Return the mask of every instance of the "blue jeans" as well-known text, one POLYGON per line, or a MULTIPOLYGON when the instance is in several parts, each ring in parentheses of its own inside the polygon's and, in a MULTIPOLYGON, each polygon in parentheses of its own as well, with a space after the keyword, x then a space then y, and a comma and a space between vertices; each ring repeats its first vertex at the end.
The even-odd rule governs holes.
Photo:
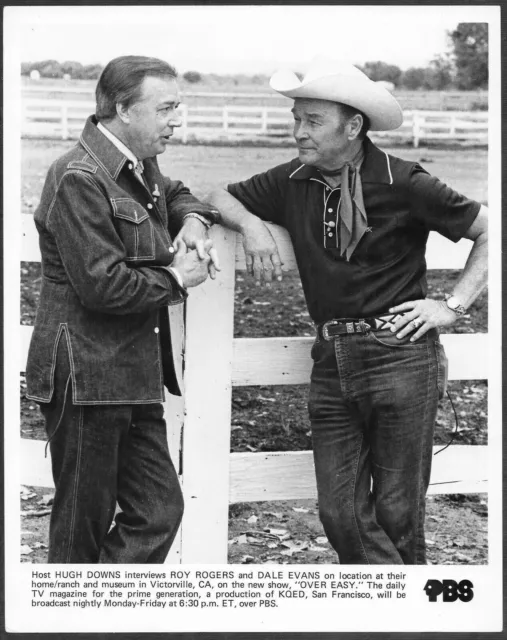
POLYGON ((447 375, 447 360, 436 330, 432 330, 415 343, 409 343, 408 338, 400 340, 387 329, 366 334, 343 335, 328 342, 318 338, 312 349, 314 364, 311 379, 309 406, 319 503, 319 513, 327 536, 342 564, 425 564, 424 518, 425 514, 425 496, 430 478, 433 433, 438 401, 444 394, 447 375))
POLYGON ((72 403, 72 387, 65 340, 60 340, 56 365, 54 397, 50 403, 40 405, 45 418, 51 453, 53 476, 56 488, 50 523, 48 563, 163 563, 180 525, 183 512, 183 500, 178 478, 169 454, 162 404, 114 405, 76 405, 72 403), (114 518, 117 503, 121 510, 114 518))

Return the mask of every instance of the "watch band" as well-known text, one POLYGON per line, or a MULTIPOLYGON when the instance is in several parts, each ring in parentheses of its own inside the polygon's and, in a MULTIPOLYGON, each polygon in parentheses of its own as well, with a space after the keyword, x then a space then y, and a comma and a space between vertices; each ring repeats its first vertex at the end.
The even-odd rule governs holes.
POLYGON ((190 213, 186 214, 183 219, 184 221, 188 218, 194 218, 198 220, 208 229, 214 224, 209 220, 200 214, 193 212, 190 213))
POLYGON ((453 311, 456 315, 461 316, 465 315, 466 311, 466 310, 465 306, 460 303, 459 304, 459 300, 457 300, 458 304, 454 305, 449 304, 449 300, 454 297, 454 296, 450 294, 446 294, 445 296, 445 300, 448 308, 453 311))

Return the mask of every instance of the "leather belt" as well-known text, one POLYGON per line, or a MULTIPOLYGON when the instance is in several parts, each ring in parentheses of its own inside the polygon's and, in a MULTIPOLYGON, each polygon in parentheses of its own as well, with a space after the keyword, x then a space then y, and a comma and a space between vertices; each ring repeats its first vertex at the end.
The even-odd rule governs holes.
POLYGON ((317 326, 318 335, 328 342, 337 336, 360 333, 365 334, 374 331, 389 329, 395 325, 396 321, 405 314, 399 313, 360 319, 346 318, 333 319, 317 326))

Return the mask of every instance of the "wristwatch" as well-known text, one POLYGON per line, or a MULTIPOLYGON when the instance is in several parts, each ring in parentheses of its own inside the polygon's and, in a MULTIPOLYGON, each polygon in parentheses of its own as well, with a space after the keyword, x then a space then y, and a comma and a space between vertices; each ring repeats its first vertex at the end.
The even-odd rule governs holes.
POLYGON ((449 309, 453 311, 457 316, 462 316, 466 313, 466 309, 464 306, 456 296, 447 294, 445 296, 446 303, 449 309))
POLYGON ((208 229, 213 225, 213 222, 207 218, 200 214, 193 212, 186 214, 183 219, 184 220, 188 218, 194 218, 198 220, 208 229))

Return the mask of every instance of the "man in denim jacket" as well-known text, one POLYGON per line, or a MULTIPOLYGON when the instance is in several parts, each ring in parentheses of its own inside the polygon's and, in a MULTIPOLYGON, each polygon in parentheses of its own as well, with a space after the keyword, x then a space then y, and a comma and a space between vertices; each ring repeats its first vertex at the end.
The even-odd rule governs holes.
POLYGON ((49 563, 161 563, 165 559, 181 521, 183 502, 177 476, 170 458, 163 415, 164 384, 172 394, 180 395, 172 358, 167 306, 184 302, 187 288, 201 284, 219 266, 206 230, 216 220, 217 210, 198 201, 182 183, 161 175, 155 156, 164 152, 175 127, 180 125, 176 110, 179 100, 175 69, 158 59, 127 55, 110 62, 101 74, 96 91, 96 115, 89 118, 77 145, 51 165, 35 215, 42 257, 42 291, 27 363, 27 397, 38 402, 46 421, 56 490, 50 525, 49 563), (111 528, 117 503, 121 510, 111 528))
POLYGON ((484 206, 454 191, 415 163, 391 156, 375 146, 366 135, 367 131, 395 129, 402 123, 402 111, 392 95, 352 65, 321 59, 313 62, 302 82, 293 72, 278 72, 271 80, 272 88, 293 99, 294 133, 299 157, 216 192, 210 201, 220 209, 220 222, 243 234, 247 262, 256 278, 281 278, 280 257, 272 237, 263 220, 284 226, 290 234, 309 311, 317 329, 310 386, 309 405, 320 514, 324 529, 342 564, 425 564, 425 496, 430 477, 433 433, 438 401, 445 389, 446 360, 436 327, 452 324, 476 298, 487 281, 487 212, 484 206), (455 242, 464 237, 474 241, 466 266, 447 301, 427 298, 425 250, 429 232, 436 231, 455 242))

